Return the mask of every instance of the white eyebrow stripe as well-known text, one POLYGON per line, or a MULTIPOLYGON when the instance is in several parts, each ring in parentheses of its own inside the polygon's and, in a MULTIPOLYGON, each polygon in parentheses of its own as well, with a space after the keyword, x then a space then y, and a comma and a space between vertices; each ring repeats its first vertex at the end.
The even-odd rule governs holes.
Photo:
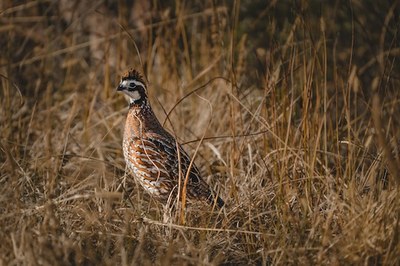
POLYGON ((129 84, 128 80, 123 80, 122 82, 121 80, 121 85, 124 87, 128 87, 129 85, 129 84))
POLYGON ((145 86, 142 82, 134 80, 132 80, 131 83, 133 83, 137 86, 143 86, 141 87, 145 88, 145 86))
POLYGON ((123 80, 121 83, 121 85, 125 87, 132 88, 130 85, 132 83, 133 83, 137 86, 143 86, 141 87, 145 88, 145 86, 142 82, 134 80, 129 80, 129 79, 127 80, 123 80))

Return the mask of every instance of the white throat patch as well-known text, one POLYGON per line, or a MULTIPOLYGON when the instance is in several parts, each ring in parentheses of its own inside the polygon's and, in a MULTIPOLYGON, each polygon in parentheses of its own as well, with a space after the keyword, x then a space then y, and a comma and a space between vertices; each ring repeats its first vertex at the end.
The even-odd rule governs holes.
POLYGON ((136 90, 132 92, 129 92, 129 95, 131 99, 131 102, 135 101, 140 99, 141 97, 140 93, 136 90))

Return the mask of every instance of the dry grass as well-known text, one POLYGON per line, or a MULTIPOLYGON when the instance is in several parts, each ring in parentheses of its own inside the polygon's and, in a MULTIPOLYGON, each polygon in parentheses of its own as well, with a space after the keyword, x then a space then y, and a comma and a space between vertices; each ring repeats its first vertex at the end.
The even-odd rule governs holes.
POLYGON ((137 1, 133 4, 104 2, 58 1, 6 1, 0 3, 0 72, 1 76, 0 147, 0 265, 142 264, 177 265, 220 264, 338 264, 397 265, 400 257, 399 226, 400 213, 398 140, 400 132, 399 2, 363 4, 359 1, 330 3, 320 1, 285 4, 281 1, 267 5, 262 1, 188 3, 177 1, 164 4, 137 1), (121 148, 123 124, 127 110, 126 100, 115 92, 120 73, 131 65, 144 70, 150 83, 150 96, 157 115, 179 139, 191 155, 198 148, 196 160, 208 182, 218 189, 228 205, 220 212, 188 207, 185 225, 174 215, 171 224, 162 224, 163 208, 141 190, 126 173, 121 148))

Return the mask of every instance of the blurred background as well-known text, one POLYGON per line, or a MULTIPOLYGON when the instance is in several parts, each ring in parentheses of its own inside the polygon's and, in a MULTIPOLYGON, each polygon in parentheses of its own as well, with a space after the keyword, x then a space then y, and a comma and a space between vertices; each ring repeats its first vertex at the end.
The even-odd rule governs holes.
POLYGON ((19 1, 1 0, 0 5, 0 235, 0 264, 62 264, 228 264, 396 264, 400 255, 399 228, 400 198, 398 194, 399 177, 400 95, 399 1, 76 1, 19 1), (178 139, 191 154, 198 149, 195 160, 208 183, 221 193, 228 206, 220 213, 189 208, 185 225, 175 217, 173 225, 162 224, 163 208, 140 189, 125 171, 121 145, 123 127, 127 110, 127 100, 116 92, 121 73, 131 67, 141 70, 148 82, 151 101, 158 118, 178 139))

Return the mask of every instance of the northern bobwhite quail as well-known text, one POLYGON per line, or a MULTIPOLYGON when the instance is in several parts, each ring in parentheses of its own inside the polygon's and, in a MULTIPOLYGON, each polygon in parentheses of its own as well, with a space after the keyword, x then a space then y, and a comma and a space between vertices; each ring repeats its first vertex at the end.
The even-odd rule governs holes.
POLYGON ((147 93, 146 83, 139 72, 132 68, 123 75, 117 90, 122 92, 129 96, 130 100, 129 109, 124 130, 123 145, 123 151, 126 163, 128 167, 133 173, 136 179, 146 191, 161 202, 166 203, 170 196, 176 196, 179 188, 181 196, 186 190, 186 198, 189 200, 205 201, 212 205, 215 203, 220 208, 224 205, 224 201, 219 197, 216 194, 201 177, 199 170, 173 136, 164 129, 155 115, 150 105, 147 93), (182 188, 184 187, 187 171, 189 171, 185 191, 182 188), (180 183, 179 185, 179 170, 181 174, 180 183))

